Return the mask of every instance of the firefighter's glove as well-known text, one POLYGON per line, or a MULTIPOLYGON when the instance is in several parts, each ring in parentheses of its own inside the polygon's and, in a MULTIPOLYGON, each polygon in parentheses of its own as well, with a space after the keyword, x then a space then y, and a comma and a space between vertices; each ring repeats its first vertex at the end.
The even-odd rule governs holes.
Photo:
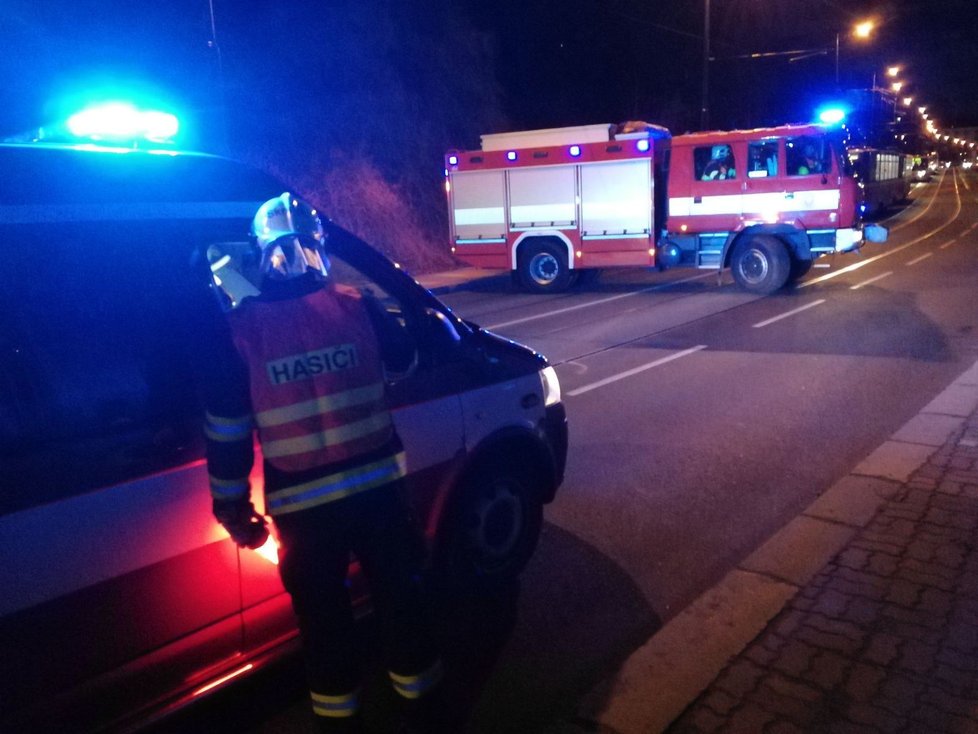
POLYGON ((264 517, 256 512, 251 502, 246 499, 226 501, 214 501, 213 506, 214 515, 218 521, 227 531, 235 543, 242 548, 258 549, 266 542, 269 535, 269 531, 264 517))

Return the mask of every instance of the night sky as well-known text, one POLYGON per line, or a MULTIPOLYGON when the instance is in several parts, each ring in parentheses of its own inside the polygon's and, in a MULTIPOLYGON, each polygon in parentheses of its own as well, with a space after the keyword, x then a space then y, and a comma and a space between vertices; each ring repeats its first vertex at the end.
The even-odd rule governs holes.
MULTIPOLYGON (((914 106, 925 103, 942 128, 978 125, 978 46, 975 40, 978 6, 974 0, 948 0, 938 3, 915 0, 711 0, 711 22, 710 127, 744 127, 809 120, 818 104, 840 91, 835 82, 835 38, 840 35, 840 88, 869 87, 888 64, 900 64, 914 106), (847 33, 855 22, 871 16, 879 25, 870 41, 857 44, 847 33), (794 50, 807 51, 794 61, 783 55, 751 60, 736 57, 757 52, 776 53, 794 50)), ((704 0, 464 0, 454 4, 467 27, 458 31, 482 44, 491 57, 504 117, 485 121, 480 129, 545 127, 640 119, 663 123, 679 133, 700 126, 704 0)), ((83 80, 150 79, 160 92, 199 108, 213 104, 217 64, 210 40, 210 6, 207 0, 135 3, 116 0, 38 3, 6 0, 0 28, 4 51, 0 64, 5 82, 0 91, 0 134, 9 134, 39 124, 57 113, 57 101, 83 80)), ((217 33, 229 67, 245 52, 252 61, 288 52, 281 42, 265 45, 255 40, 268 20, 266 3, 213 0, 217 33), (235 35, 248 31, 249 42, 234 47, 235 35)), ((290 4, 308 14, 311 25, 323 22, 340 2, 290 4)), ((376 43, 368 36, 333 27, 323 34, 323 43, 376 43)), ((396 3, 365 0, 359 4, 365 16, 388 12, 396 3)), ((425 8, 444 6, 445 0, 410 4, 423 24, 425 8)), ((413 63, 411 58, 393 55, 388 61, 395 66, 413 63)), ((303 75, 301 58, 294 60, 294 75, 303 75)), ((248 114, 263 114, 260 97, 248 114)), ((307 82, 313 88, 318 82, 312 74, 307 82)))

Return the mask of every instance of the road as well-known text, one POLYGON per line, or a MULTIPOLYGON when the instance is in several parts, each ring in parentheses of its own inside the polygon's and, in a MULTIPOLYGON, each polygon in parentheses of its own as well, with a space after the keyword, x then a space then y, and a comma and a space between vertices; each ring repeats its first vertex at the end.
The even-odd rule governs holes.
MULTIPOLYGON (((546 354, 556 366, 568 412, 571 440, 566 481, 548 511, 541 544, 518 589, 499 599, 461 601, 440 616, 443 637, 461 678, 454 689, 475 733, 536 732, 573 711, 578 700, 661 626, 797 514, 916 413, 978 357, 978 317, 974 285, 978 280, 978 178, 951 168, 936 182, 915 188, 912 204, 888 220, 890 242, 822 260, 796 287, 766 298, 744 294, 725 276, 719 285, 715 273, 680 270, 663 273, 627 270, 605 272, 597 282, 564 294, 544 296, 514 292, 505 278, 482 279, 442 297, 458 314, 546 354)), ((250 732, 306 731, 299 694, 250 732)))

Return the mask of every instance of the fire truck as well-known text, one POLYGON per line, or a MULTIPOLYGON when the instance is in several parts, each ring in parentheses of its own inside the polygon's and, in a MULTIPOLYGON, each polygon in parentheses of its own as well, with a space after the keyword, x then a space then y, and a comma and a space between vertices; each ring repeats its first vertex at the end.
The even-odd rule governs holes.
POLYGON ((691 267, 721 271, 730 267, 736 282, 746 290, 767 295, 805 274, 818 256, 857 249, 864 239, 885 242, 887 230, 877 225, 863 227, 858 215, 858 186, 845 162, 842 137, 823 125, 793 125, 741 131, 706 132, 671 136, 667 129, 640 121, 483 135, 481 151, 449 151, 445 157, 452 251, 462 262, 479 267, 510 269, 521 286, 536 292, 555 292, 569 287, 581 277, 605 267, 691 267))

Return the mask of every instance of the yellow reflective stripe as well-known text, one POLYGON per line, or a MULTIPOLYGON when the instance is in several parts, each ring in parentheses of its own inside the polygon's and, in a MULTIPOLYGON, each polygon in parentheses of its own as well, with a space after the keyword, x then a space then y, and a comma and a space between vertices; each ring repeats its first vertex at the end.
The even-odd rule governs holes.
POLYGON ((269 492, 266 496, 266 511, 273 516, 281 515, 338 500, 383 485, 406 476, 406 460, 404 451, 366 465, 274 492, 269 492))
POLYGON ((248 495, 250 489, 248 476, 236 479, 221 479, 209 474, 209 482, 212 496, 216 499, 222 499, 237 498, 248 495))
POLYGON ((424 695, 440 682, 444 672, 440 658, 428 669, 416 675, 410 676, 400 675, 389 670, 389 675, 397 693, 406 698, 413 699, 419 698, 424 695))
POLYGON ((332 718, 343 718, 350 717, 356 714, 359 708, 359 700, 360 690, 348 694, 338 695, 328 695, 310 692, 313 710, 316 715, 332 718))
POLYGON ((252 427, 252 419, 250 415, 233 418, 216 416, 208 412, 205 416, 205 434, 209 439, 219 442, 233 442, 249 438, 252 427))
POLYGON ((349 423, 345 425, 310 434, 306 434, 292 438, 275 440, 261 443, 264 456, 272 458, 306 453, 337 445, 381 431, 391 426, 391 418, 389 412, 385 411, 362 420, 349 423))
POLYGON ((315 415, 324 414, 340 409, 374 402, 383 398, 384 392, 383 382, 370 385, 277 408, 261 411, 255 415, 256 423, 261 427, 268 427, 280 425, 315 415))

